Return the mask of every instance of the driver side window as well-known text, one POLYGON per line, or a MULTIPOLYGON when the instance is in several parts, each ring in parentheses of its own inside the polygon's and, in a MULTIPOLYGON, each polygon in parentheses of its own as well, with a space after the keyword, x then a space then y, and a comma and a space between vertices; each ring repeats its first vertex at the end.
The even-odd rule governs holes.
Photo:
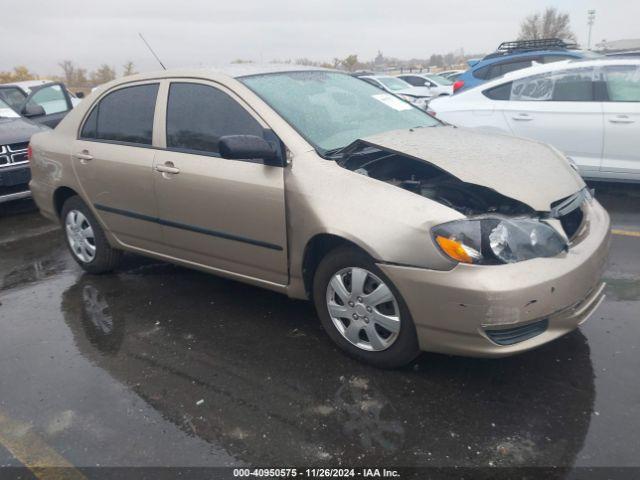
POLYGON ((211 86, 195 83, 175 82, 170 85, 167 109, 166 126, 166 136, 167 148, 181 151, 219 155, 218 144, 220 137, 228 135, 251 135, 263 137, 263 128, 237 101, 222 91, 211 86))
POLYGON ((69 110, 66 96, 62 89, 62 86, 57 84, 44 87, 36 91, 28 102, 28 105, 33 106, 41 106, 44 110, 46 115, 49 115, 64 112, 69 110))
POLYGON ((595 101, 594 86, 594 68, 576 68, 574 69, 551 72, 524 78, 513 81, 510 97, 512 101, 595 101))

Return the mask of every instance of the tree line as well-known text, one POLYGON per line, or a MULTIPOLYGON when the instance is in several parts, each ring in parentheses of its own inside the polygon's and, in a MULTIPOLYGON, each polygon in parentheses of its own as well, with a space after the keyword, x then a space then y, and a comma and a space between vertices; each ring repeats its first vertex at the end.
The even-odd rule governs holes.
MULTIPOLYGON (((71 88, 84 89, 88 89, 115 79, 118 75, 114 67, 104 64, 92 71, 82 68, 70 60, 65 60, 57 64, 62 71, 62 75, 56 75, 46 77, 55 81, 61 81, 71 88)), ((7 83, 38 79, 38 74, 32 72, 25 66, 16 66, 10 71, 0 71, 0 83, 7 83)), ((121 76, 126 76, 136 74, 134 62, 128 61, 121 67, 121 76)))

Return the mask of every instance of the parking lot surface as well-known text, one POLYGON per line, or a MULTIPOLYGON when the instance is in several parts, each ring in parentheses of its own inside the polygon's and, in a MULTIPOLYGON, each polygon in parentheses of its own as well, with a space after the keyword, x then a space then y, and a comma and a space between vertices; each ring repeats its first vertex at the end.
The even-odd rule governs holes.
POLYGON ((324 334, 310 303, 290 300, 282 295, 152 260, 129 255, 115 274, 96 276, 84 274, 68 254, 60 230, 40 217, 30 202, 1 206, 0 220, 0 465, 28 464, 35 458, 52 459, 75 466, 347 465, 442 466, 557 466, 568 470, 576 466, 640 466, 638 373, 640 369, 640 216, 640 186, 596 184, 596 196, 611 213, 614 235, 607 273, 607 299, 593 317, 578 330, 535 351, 506 359, 486 360, 424 354, 405 369, 387 371, 365 366, 341 354, 324 334))

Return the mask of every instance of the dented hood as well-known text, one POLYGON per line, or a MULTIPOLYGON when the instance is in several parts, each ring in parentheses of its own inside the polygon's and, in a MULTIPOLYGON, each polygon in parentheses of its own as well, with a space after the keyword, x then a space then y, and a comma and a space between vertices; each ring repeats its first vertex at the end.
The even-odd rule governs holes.
POLYGON ((551 203, 569 196, 583 188, 585 184, 579 175, 555 149, 539 142, 502 135, 488 134, 468 129, 449 127, 426 127, 409 130, 400 130, 387 132, 362 139, 363 143, 427 162, 466 182, 488 187, 506 196, 520 201, 539 211, 549 211, 551 203))

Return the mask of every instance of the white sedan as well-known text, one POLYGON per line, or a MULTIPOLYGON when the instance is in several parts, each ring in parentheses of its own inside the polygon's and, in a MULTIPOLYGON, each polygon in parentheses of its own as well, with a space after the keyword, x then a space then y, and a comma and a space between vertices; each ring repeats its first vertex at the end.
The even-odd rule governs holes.
POLYGON ((431 96, 431 91, 426 87, 415 87, 404 81, 396 77, 385 75, 367 75, 365 76, 359 76, 360 79, 403 99, 424 110, 426 107, 431 96))
POLYGON ((625 181, 640 181, 640 60, 628 58, 570 61, 541 65, 513 72, 452 96, 431 100, 428 110, 440 119, 453 125, 480 129, 534 139, 553 145, 575 162, 584 178, 625 181))
POLYGON ((434 98, 444 95, 453 95, 453 81, 443 76, 437 74, 423 73, 417 74, 404 74, 398 75, 398 77, 413 86, 420 88, 427 88, 431 97, 434 98))

